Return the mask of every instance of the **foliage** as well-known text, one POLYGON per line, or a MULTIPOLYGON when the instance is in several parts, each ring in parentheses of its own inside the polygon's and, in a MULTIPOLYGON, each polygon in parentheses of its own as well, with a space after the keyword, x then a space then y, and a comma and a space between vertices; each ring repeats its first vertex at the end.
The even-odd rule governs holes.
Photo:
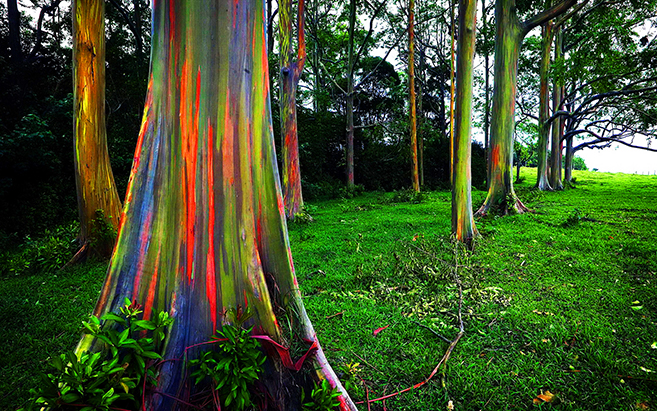
POLYGON ((191 375, 197 385, 208 377, 213 382, 213 388, 217 390, 221 403, 221 409, 225 407, 230 410, 242 411, 252 404, 250 388, 258 379, 263 370, 262 366, 267 359, 262 352, 258 341, 250 336, 253 327, 246 329, 242 327, 243 322, 249 318, 250 314, 236 318, 238 325, 224 324, 221 331, 217 330, 216 334, 212 337, 212 341, 219 348, 215 351, 211 350, 203 352, 199 358, 190 361, 191 367, 198 367, 191 375))
POLYGON ((338 398, 340 394, 338 390, 330 386, 328 380, 323 379, 320 384, 316 384, 312 390, 308 399, 303 390, 301 399, 302 405, 302 411, 330 411, 337 410, 340 404, 338 398))
POLYGON ((143 312, 140 305, 126 299, 125 305, 120 308, 120 313, 108 313, 102 318, 107 323, 102 327, 99 319, 93 315, 89 322, 83 322, 85 332, 105 343, 103 350, 94 353, 84 352, 78 356, 74 351, 55 358, 51 364, 54 368, 49 374, 43 375, 41 385, 36 389, 31 390, 32 396, 31 403, 26 410, 36 410, 46 406, 52 409, 67 409, 74 407, 85 411, 114 409, 117 405, 137 407, 140 402, 142 391, 142 380, 146 378, 155 379, 156 373, 148 366, 161 357, 158 352, 162 349, 166 329, 173 321, 166 312, 155 313, 153 320, 140 319, 143 312), (148 331, 150 335, 145 335, 143 331, 148 331))
POLYGON ((572 162, 573 171, 574 170, 579 170, 586 171, 589 169, 588 168, 585 163, 584 159, 578 156, 574 156, 572 162))
POLYGON ((418 192, 412 189, 407 189, 403 190, 395 191, 388 201, 395 203, 409 203, 416 204, 420 203, 425 199, 426 195, 422 192, 418 192))
POLYGON ((73 255, 77 247, 76 237, 79 230, 77 222, 50 229, 46 229, 40 238, 32 239, 30 235, 26 235, 21 245, 14 251, 8 250, 0 254, 0 275, 23 275, 31 273, 42 272, 52 273, 58 269, 62 268, 73 255))

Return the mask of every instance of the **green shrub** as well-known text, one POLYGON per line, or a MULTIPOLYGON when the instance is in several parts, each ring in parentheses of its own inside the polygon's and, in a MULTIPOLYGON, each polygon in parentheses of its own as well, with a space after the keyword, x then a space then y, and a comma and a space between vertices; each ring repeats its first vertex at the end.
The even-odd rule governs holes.
POLYGON ((76 238, 78 233, 79 227, 77 223, 70 224, 61 226, 51 230, 45 230, 42 236, 37 239, 33 239, 28 235, 15 252, 6 252, 4 256, 0 256, 0 262, 4 262, 0 266, 0 274, 6 275, 10 274, 19 275, 42 271, 53 271, 59 269, 69 261, 77 249, 77 245, 76 238))
POLYGON ((166 312, 155 313, 153 321, 141 319, 142 310, 140 305, 127 299, 119 313, 108 313, 102 319, 110 325, 101 328, 100 320, 92 315, 90 322, 83 322, 84 332, 105 343, 104 349, 94 353, 84 352, 78 357, 75 352, 60 355, 51 362, 53 370, 41 376, 41 385, 36 389, 31 390, 32 397, 28 406, 24 411, 38 410, 45 407, 55 410, 79 409, 83 411, 138 408, 142 394, 142 380, 147 377, 154 382, 155 372, 146 366, 151 362, 160 359, 166 330, 173 322, 166 312))

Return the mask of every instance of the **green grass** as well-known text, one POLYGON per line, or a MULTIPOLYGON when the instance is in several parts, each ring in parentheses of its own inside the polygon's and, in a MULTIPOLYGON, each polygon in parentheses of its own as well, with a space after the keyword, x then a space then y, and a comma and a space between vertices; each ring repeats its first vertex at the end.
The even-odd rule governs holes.
MULTIPOLYGON (((353 398, 361 400, 401 390, 425 379, 441 358, 448 345, 426 327, 450 339, 459 331, 456 319, 458 296, 453 274, 456 257, 464 292, 465 333, 444 369, 423 387, 386 401, 387 410, 445 410, 450 399, 457 410, 558 409, 569 410, 632 410, 644 405, 657 410, 657 349, 650 348, 657 336, 657 177, 585 172, 576 172, 577 187, 562 192, 540 193, 529 190, 536 170, 524 170, 525 182, 517 186, 520 196, 535 213, 498 218, 488 217, 476 223, 485 237, 476 243, 473 254, 455 250, 450 241, 450 193, 432 192, 419 204, 389 202, 393 194, 369 193, 356 198, 313 203, 308 207, 314 222, 290 224, 290 236, 295 264, 306 307, 330 362, 339 370, 359 362, 357 376, 342 375, 354 381, 353 398), (557 395, 556 403, 534 406, 532 400, 545 389, 557 395), (374 328, 390 326, 374 337, 374 328)), ((44 273, 1 280, 0 287, 1 352, 0 387, 1 409, 13 409, 21 405, 35 380, 34 373, 43 368, 47 358, 74 346, 80 322, 91 311, 105 271, 102 263, 56 274, 44 273)), ((473 204, 480 205, 486 193, 474 192, 473 204)), ((383 409, 379 403, 371 405, 373 410, 383 409)))

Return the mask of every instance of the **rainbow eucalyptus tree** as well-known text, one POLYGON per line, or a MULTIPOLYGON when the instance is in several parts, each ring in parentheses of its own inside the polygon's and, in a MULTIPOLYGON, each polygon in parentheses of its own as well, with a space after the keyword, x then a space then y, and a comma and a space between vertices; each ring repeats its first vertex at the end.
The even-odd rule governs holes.
MULTIPOLYGON (((149 87, 117 242, 94 314, 98 316, 118 310, 125 298, 141 302, 146 320, 158 311, 167 311, 174 317, 162 355, 167 360, 160 371, 156 390, 147 395, 145 407, 152 410, 172 410, 178 405, 173 397, 188 401, 195 389, 185 379, 184 361, 180 361, 187 347, 207 340, 226 321, 225 310, 248 305, 253 316, 245 325, 254 327, 254 333, 266 334, 283 345, 306 344, 315 350, 302 372, 291 371, 274 355, 269 355, 260 381, 268 399, 269 409, 286 410, 300 409, 301 387, 307 387, 311 379, 325 378, 343 393, 340 398, 343 410, 356 410, 326 360, 303 305, 293 266, 286 226, 272 132, 267 47, 263 0, 155 1, 152 17, 152 45, 149 87)), ((101 344, 88 335, 78 344, 78 352, 95 349, 101 344)), ((192 349, 187 358, 200 355, 192 349)))
POLYGON ((121 205, 115 184, 108 153, 105 120, 105 47, 104 0, 74 0, 73 5, 73 48, 74 130, 75 174, 80 224, 79 240, 82 247, 73 261, 86 257, 91 249, 102 256, 109 257, 114 243, 114 238, 98 235, 99 225, 109 224, 116 229, 118 227, 121 205), (98 221, 105 218, 104 222, 98 221))
POLYGON ((452 231, 458 240, 468 244, 479 235, 476 229, 473 217, 471 194, 471 127, 473 88, 473 67, 475 47, 476 19, 476 0, 459 0, 459 27, 457 51, 455 117, 454 130, 455 130, 453 151, 455 155, 453 161, 452 214, 452 231))
POLYGON ((576 0, 565 0, 523 22, 517 16, 515 0, 497 0, 495 7, 496 25, 495 59, 494 64, 494 82, 490 144, 488 159, 490 166, 490 179, 488 193, 484 203, 477 212, 477 215, 485 215, 493 209, 500 209, 504 214, 511 210, 522 213, 527 210, 515 193, 513 186, 512 170, 513 164, 513 134, 515 122, 515 103, 517 87, 517 68, 520 47, 523 39, 530 30, 562 14, 576 2, 576 0))
MULTIPOLYGON (((541 191, 551 191, 552 189, 549 183, 548 174, 548 143, 550 132, 550 123, 547 121, 550 115, 548 102, 549 92, 549 77, 548 75, 551 63, 551 53, 553 33, 553 21, 548 21, 542 25, 542 36, 541 59, 539 67, 539 79, 540 83, 539 94, 539 131, 537 151, 538 155, 537 177, 536 188, 541 191)), ((552 0, 546 0, 546 7, 550 6, 552 0)))
MULTIPOLYGON (((550 169, 549 174, 549 183, 554 190, 563 190, 563 185, 561 177, 563 144, 562 140, 564 128, 564 119, 560 116, 555 118, 552 125, 551 144, 550 169)), ((557 76, 553 88, 553 108, 554 112, 559 111, 563 101, 564 89, 563 80, 562 76, 557 76)), ((560 62, 563 58, 563 30, 558 25, 555 37, 555 62, 560 62)))
POLYGON ((420 185, 418 167, 418 155, 417 132, 416 98, 415 85, 415 78, 414 57, 415 51, 414 30, 415 4, 414 0, 409 0, 409 24, 408 28, 409 42, 408 68, 409 70, 409 104, 410 108, 409 112, 411 155, 411 167, 412 187, 416 192, 420 192, 420 185))
POLYGON ((286 217, 292 219, 301 210, 303 203, 299 161, 296 103, 296 94, 299 81, 306 58, 306 50, 304 28, 305 19, 304 6, 304 0, 299 0, 298 6, 297 43, 297 54, 293 53, 292 46, 292 0, 279 0, 279 51, 281 92, 279 100, 280 110, 283 162, 283 192, 286 217))

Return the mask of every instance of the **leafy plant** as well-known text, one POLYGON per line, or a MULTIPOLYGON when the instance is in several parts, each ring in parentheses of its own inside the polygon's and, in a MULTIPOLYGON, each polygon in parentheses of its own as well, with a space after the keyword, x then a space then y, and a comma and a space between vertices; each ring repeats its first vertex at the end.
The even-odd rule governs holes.
POLYGON ((60 268, 72 257, 76 247, 75 240, 79 228, 77 223, 73 223, 49 230, 45 230, 42 236, 36 239, 32 239, 29 235, 25 237, 23 243, 16 252, 10 253, 6 253, 3 258, 5 263, 0 265, 0 274, 5 274, 21 275, 39 271, 47 271, 51 272, 60 268))
POLYGON ((30 390, 33 396, 26 410, 36 410, 46 406, 52 409, 68 409, 72 407, 85 411, 98 410, 109 410, 119 402, 123 408, 129 407, 138 408, 141 391, 142 379, 146 377, 155 378, 155 371, 147 366, 151 362, 159 359, 166 328, 174 322, 165 311, 156 314, 154 320, 140 319, 142 312, 140 305, 127 299, 124 306, 120 310, 120 314, 109 313, 104 316, 105 326, 101 327, 100 320, 93 315, 89 322, 83 322, 84 332, 105 343, 103 349, 95 353, 83 352, 79 356, 74 352, 63 354, 53 360, 51 364, 54 370, 41 376, 41 385, 36 389, 30 390), (143 331, 150 331, 147 335, 143 337, 143 331))
POLYGON ((422 192, 418 192, 412 189, 407 189, 405 190, 395 191, 393 195, 389 201, 393 203, 405 203, 418 204, 422 202, 426 199, 426 195, 422 192))
POLYGON ((305 402, 305 392, 302 392, 302 396, 301 400, 302 404, 302 411, 332 411, 338 409, 340 403, 338 399, 340 392, 335 388, 331 387, 330 383, 325 379, 319 384, 318 384, 311 390, 310 401, 305 402))
POLYGON ((251 328, 246 329, 242 327, 243 322, 251 315, 247 312, 243 314, 238 307, 236 315, 237 325, 226 324, 212 337, 218 349, 204 352, 199 358, 190 361, 190 365, 198 367, 191 375, 197 385, 207 378, 211 379, 214 387, 218 392, 222 406, 228 409, 241 411, 251 404, 251 395, 250 388, 263 371, 262 366, 266 359, 260 348, 260 343, 250 336, 251 328))

